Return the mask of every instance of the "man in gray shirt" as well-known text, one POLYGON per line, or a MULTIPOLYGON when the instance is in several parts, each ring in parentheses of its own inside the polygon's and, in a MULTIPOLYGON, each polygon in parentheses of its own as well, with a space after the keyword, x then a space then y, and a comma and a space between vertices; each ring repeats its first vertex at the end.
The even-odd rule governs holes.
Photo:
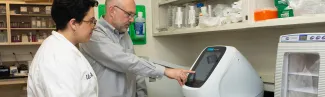
POLYGON ((99 97, 135 97, 136 89, 136 79, 137 75, 156 78, 160 78, 165 75, 169 78, 174 79, 178 81, 180 85, 184 85, 186 81, 187 77, 187 73, 194 73, 193 71, 180 69, 169 69, 162 66, 156 65, 153 63, 140 58, 135 55, 132 42, 127 32, 130 23, 134 21, 135 9, 135 4, 134 0, 106 0, 106 13, 98 22, 95 29, 92 34, 91 40, 87 43, 80 44, 80 49, 89 62, 92 66, 96 74, 98 79, 99 89, 99 97))

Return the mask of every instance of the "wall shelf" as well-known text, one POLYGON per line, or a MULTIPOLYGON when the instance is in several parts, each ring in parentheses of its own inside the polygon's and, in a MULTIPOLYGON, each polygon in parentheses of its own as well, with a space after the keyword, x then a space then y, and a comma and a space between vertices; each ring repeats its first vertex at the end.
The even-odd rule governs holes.
POLYGON ((229 31, 234 30, 249 29, 271 27, 291 26, 299 25, 316 24, 325 24, 325 14, 318 14, 320 15, 304 16, 300 16, 288 18, 282 18, 269 20, 252 23, 246 22, 242 23, 230 24, 221 26, 205 28, 191 28, 177 29, 173 31, 165 31, 152 34, 155 36, 159 36, 178 35, 189 34, 207 32, 212 32, 229 31))
POLYGON ((7 85, 20 84, 26 84, 27 82, 27 78, 18 78, 14 79, 0 79, 0 85, 7 85))
POLYGON ((12 30, 55 30, 55 28, 9 28, 12 30))
POLYGON ((17 22, 17 23, 22 22, 31 21, 31 18, 29 17, 40 17, 45 18, 47 26, 48 24, 48 20, 52 21, 51 19, 47 19, 47 18, 51 18, 51 15, 49 14, 45 14, 46 12, 45 8, 47 7, 45 6, 50 6, 53 4, 50 2, 32 2, 14 1, 0 1, 0 5, 1 4, 6 6, 6 14, 0 14, 0 17, 5 17, 6 25, 10 27, 4 28, 0 28, 0 30, 6 30, 7 34, 7 43, 0 43, 1 46, 22 45, 39 45, 42 43, 40 42, 22 42, 18 43, 12 42, 11 43, 13 36, 23 33, 28 32, 32 32, 34 33, 35 31, 42 30, 42 33, 51 33, 52 30, 55 30, 55 28, 12 28, 12 23, 17 22), (20 6, 40 6, 40 13, 43 13, 41 14, 11 14, 11 11, 14 10, 20 11, 18 10, 20 6))
POLYGON ((13 45, 39 45, 43 43, 41 42, 14 42, 10 43, 6 42, 8 43, 0 43, 0 46, 4 46, 13 45))
POLYGON ((159 5, 163 5, 175 2, 178 0, 160 0, 159 3, 159 5))
POLYGON ((304 73, 297 72, 288 73, 291 75, 295 75, 308 76, 318 77, 320 75, 316 74, 304 73))
POLYGON ((9 43, 9 45, 39 45, 43 43, 41 42, 16 42, 12 43, 9 43))
POLYGON ((174 4, 175 5, 187 3, 190 2, 201 1, 203 0, 159 0, 159 4, 160 6, 163 5, 174 4))
POLYGON ((11 16, 52 16, 49 14, 11 14, 11 16))
MULTIPOLYGON (((14 2, 8 2, 11 4, 16 4, 29 5, 52 5, 52 3, 45 2, 35 3, 37 2, 33 3, 35 2, 32 3, 26 2, 22 2, 16 1, 18 2, 12 1, 14 2)), ((1 3, 1 2, 0 1, 0 3, 1 3)), ((5 3, 5 2, 4 1, 4 3, 5 3)))

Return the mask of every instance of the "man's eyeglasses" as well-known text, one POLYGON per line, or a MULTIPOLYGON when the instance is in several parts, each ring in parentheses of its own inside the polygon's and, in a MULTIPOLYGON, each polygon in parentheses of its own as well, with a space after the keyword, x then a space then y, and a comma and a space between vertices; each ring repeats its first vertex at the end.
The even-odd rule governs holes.
POLYGON ((130 13, 119 7, 115 5, 114 7, 115 7, 123 11, 128 17, 128 18, 132 18, 137 14, 134 14, 130 13))
POLYGON ((97 22, 98 21, 94 18, 92 18, 92 19, 88 21, 82 20, 82 22, 84 22, 91 23, 93 27, 94 26, 95 26, 97 22))

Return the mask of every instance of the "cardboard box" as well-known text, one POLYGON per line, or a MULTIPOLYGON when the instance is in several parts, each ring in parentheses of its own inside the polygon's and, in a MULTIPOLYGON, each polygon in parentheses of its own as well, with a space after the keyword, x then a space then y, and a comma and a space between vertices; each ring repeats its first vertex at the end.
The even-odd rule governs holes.
POLYGON ((278 9, 278 18, 282 18, 293 17, 294 16, 293 9, 283 8, 285 9, 278 9))

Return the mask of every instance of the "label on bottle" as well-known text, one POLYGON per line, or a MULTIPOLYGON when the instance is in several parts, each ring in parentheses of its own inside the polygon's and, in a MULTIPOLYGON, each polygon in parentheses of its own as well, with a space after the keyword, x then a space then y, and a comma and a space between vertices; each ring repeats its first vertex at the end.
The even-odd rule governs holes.
POLYGON ((143 22, 136 22, 135 24, 136 36, 144 36, 145 32, 144 31, 145 27, 145 23, 143 22))
POLYGON ((32 27, 35 28, 36 28, 36 21, 33 20, 32 23, 32 27))
POLYGON ((37 21, 37 24, 36 24, 39 29, 41 26, 41 21, 37 21))
POLYGON ((40 12, 39 7, 33 7, 33 12, 40 12))
POLYGON ((51 6, 46 6, 46 11, 51 11, 51 6))
POLYGON ((42 28, 46 28, 46 22, 44 21, 42 21, 42 28))
POLYGON ((20 7, 20 11, 23 12, 27 12, 27 7, 20 7))
POLYGON ((46 14, 51 14, 51 6, 46 6, 46 14))

